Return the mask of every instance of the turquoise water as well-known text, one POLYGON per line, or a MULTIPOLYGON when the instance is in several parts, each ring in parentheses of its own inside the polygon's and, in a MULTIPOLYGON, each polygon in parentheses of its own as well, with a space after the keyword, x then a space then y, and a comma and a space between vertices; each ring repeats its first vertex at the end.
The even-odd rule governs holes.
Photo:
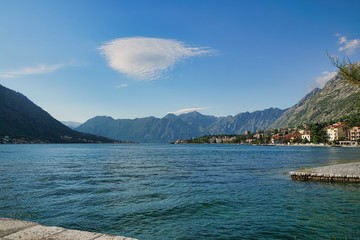
POLYGON ((308 183, 291 181, 288 172, 295 169, 360 160, 360 148, 294 147, 267 147, 228 145, 157 145, 153 144, 110 145, 0 145, 0 216, 34 221, 44 224, 121 235, 143 239, 333 239, 360 239, 360 184, 342 184, 308 183))

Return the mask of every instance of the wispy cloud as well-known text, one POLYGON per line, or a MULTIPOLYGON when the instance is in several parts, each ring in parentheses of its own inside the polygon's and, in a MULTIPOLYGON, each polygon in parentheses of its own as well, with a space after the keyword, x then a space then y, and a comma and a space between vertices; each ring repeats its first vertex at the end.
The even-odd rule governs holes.
POLYGON ((42 74, 51 73, 56 71, 60 69, 74 64, 70 63, 66 63, 68 64, 54 64, 50 65, 46 64, 40 64, 36 66, 26 67, 21 68, 19 69, 8 71, 0 72, 0 78, 13 78, 18 76, 29 75, 42 74))
POLYGON ((208 109, 211 107, 193 107, 191 108, 186 108, 178 110, 174 112, 168 112, 168 114, 179 114, 188 113, 192 112, 197 111, 208 109))
POLYGON ((208 55, 215 52, 212 49, 204 47, 191 47, 178 40, 141 37, 131 37, 129 38, 120 38, 112 40, 100 46, 99 50, 106 58, 111 68, 132 78, 140 80, 147 81, 161 78, 165 72, 169 70, 179 62, 191 57, 208 55))
POLYGON ((338 43, 340 46, 338 50, 341 52, 345 52, 349 55, 353 53, 359 48, 360 48, 360 39, 349 39, 345 36, 339 35, 341 34, 336 34, 336 35, 338 38, 338 43))
POLYGON ((114 86, 114 88, 116 88, 120 89, 128 87, 128 84, 122 84, 114 86))

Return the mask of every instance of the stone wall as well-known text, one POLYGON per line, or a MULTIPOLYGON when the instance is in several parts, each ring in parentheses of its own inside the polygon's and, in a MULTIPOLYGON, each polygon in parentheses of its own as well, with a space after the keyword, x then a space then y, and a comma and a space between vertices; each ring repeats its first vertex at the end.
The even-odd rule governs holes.
POLYGON ((303 181, 307 181, 326 182, 332 182, 351 183, 360 183, 360 176, 354 175, 348 175, 344 176, 344 175, 324 174, 311 173, 297 172, 290 172, 290 173, 292 180, 303 181))

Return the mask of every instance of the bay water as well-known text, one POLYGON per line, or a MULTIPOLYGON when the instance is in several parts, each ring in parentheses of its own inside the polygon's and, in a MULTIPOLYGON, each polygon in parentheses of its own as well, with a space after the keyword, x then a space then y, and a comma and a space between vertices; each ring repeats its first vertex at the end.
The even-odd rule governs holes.
POLYGON ((0 145, 0 216, 32 221, 48 225, 134 237, 140 239, 320 239, 360 239, 360 184, 337 184, 291 181, 288 171, 297 169, 358 161, 360 160, 360 148, 301 147, 279 146, 202 145, 138 144, 89 144, 47 145, 0 145))

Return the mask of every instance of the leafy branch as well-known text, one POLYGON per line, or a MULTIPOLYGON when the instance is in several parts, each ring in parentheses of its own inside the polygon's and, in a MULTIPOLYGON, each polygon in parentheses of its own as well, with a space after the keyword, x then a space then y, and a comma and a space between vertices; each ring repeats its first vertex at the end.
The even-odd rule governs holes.
POLYGON ((335 56, 331 56, 327 54, 332 64, 337 68, 338 68, 340 76, 352 83, 356 85, 360 86, 360 63, 352 63, 349 58, 344 57, 342 61, 338 58, 335 56))

